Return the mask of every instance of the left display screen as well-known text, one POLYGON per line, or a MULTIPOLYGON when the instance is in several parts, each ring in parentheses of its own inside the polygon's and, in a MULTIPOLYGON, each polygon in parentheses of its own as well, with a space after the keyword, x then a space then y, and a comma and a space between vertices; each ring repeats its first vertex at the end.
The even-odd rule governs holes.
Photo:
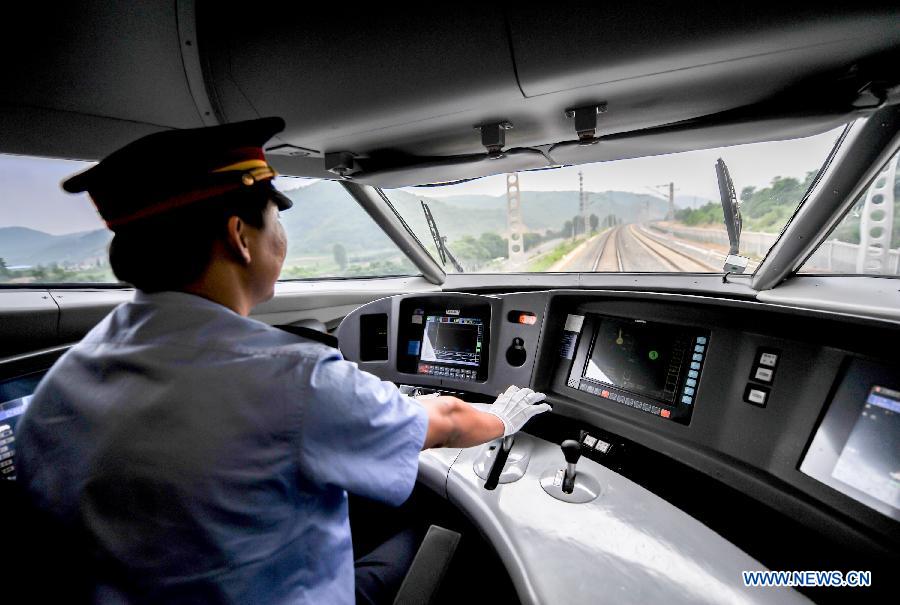
POLYGON ((482 381, 487 379, 489 368, 491 309, 490 303, 469 296, 412 297, 402 301, 400 307, 401 317, 398 328, 398 342, 397 367, 400 372, 437 377, 451 381, 482 381))
POLYGON ((484 323, 480 318, 428 315, 425 320, 417 373, 421 374, 442 375, 465 378, 475 378, 481 363, 484 342, 484 323))
POLYGON ((15 432, 19 421, 31 402, 34 390, 43 374, 41 373, 7 381, 0 383, 0 479, 16 479, 15 456, 16 451, 15 432))

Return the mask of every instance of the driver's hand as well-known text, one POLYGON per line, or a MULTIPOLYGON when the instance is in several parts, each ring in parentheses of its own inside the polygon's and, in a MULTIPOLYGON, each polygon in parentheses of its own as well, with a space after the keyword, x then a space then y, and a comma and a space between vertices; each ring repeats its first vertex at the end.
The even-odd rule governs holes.
POLYGON ((481 405, 477 406, 479 410, 497 416, 502 422, 504 426, 504 438, 517 432, 534 416, 552 409, 550 405, 545 403, 538 403, 544 400, 546 396, 544 393, 536 392, 528 388, 520 388, 513 385, 503 392, 492 405, 481 405))

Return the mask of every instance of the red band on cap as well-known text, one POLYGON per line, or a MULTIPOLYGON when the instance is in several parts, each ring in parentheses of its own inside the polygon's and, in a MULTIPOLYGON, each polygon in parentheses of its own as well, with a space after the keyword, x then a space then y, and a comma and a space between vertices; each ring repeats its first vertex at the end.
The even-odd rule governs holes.
POLYGON ((135 221, 144 219, 181 208, 202 200, 224 194, 245 187, 241 182, 219 185, 178 195, 159 202, 131 214, 106 221, 107 226, 112 230, 116 227, 135 221))
POLYGON ((240 147, 226 150, 221 157, 221 165, 229 164, 249 160, 261 160, 265 161, 265 157, 261 147, 240 147))

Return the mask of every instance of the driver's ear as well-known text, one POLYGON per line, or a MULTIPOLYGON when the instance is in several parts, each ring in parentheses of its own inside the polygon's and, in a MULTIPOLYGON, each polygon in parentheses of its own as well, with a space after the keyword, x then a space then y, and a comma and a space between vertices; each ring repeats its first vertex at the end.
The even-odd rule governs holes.
POLYGON ((228 219, 226 227, 226 239, 228 247, 235 256, 242 261, 244 265, 249 265, 252 259, 249 246, 247 225, 240 217, 233 215, 228 219))

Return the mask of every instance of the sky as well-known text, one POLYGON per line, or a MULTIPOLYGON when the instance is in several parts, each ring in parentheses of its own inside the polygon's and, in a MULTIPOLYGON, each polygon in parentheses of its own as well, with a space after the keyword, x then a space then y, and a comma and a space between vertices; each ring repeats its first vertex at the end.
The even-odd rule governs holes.
MULTIPOLYGON (((653 190, 667 194, 667 189, 654 187, 673 181, 676 187, 676 196, 694 196, 717 201, 718 191, 714 167, 719 156, 725 160, 738 193, 745 186, 766 187, 776 175, 803 178, 807 172, 820 167, 840 133, 838 129, 814 137, 789 141, 752 144, 725 148, 595 164, 544 171, 519 173, 521 191, 578 190, 578 170, 584 173, 584 186, 587 191, 613 190, 649 193, 653 190)), ((69 195, 61 190, 60 182, 70 175, 88 168, 93 163, 0 154, 0 227, 22 226, 54 234, 60 234, 91 230, 103 227, 103 223, 86 194, 69 195)), ((432 197, 466 194, 506 195, 505 174, 452 186, 432 188, 410 188, 406 190, 432 197)), ((309 185, 316 180, 278 177, 276 187, 287 190, 309 185)))
MULTIPOLYGON (((750 144, 723 148, 568 167, 553 170, 519 173, 519 184, 522 191, 578 190, 578 171, 583 172, 585 191, 602 191, 613 190, 652 194, 654 190, 668 195, 667 183, 675 182, 676 196, 694 196, 717 201, 719 197, 715 168, 716 160, 721 158, 726 162, 737 192, 747 185, 761 188, 769 185, 775 176, 804 178, 808 171, 818 170, 833 147, 843 127, 806 139, 750 144), (666 188, 656 187, 665 184, 666 188)), ((405 188, 408 191, 431 197, 466 194, 506 195, 505 174, 445 187, 405 188)))

